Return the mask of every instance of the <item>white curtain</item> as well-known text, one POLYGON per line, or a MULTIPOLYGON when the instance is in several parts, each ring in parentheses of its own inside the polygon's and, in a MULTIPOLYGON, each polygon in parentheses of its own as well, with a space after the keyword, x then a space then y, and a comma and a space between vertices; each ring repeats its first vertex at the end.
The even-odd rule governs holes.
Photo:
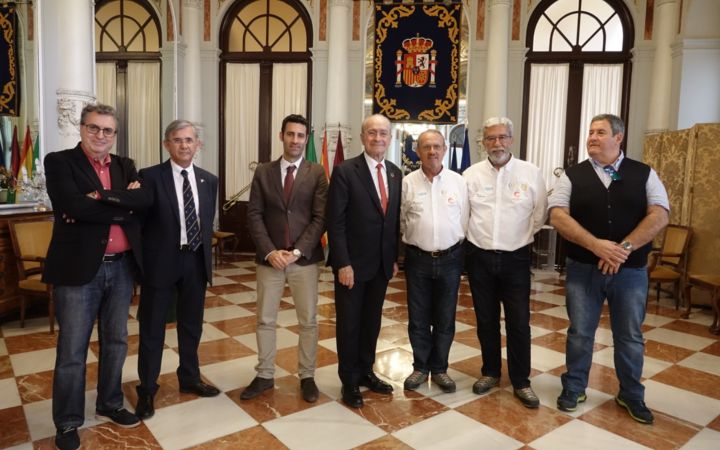
POLYGON ((129 157, 133 159, 138 169, 146 167, 160 163, 161 146, 160 99, 160 62, 130 62, 128 65, 127 80, 128 138, 128 149, 129 157))
MULTIPOLYGON (((116 66, 115 62, 109 62, 105 63, 96 63, 96 98, 98 102, 116 107, 116 66)), ((111 152, 116 154, 116 144, 112 145, 111 152)))
POLYGON ((584 64, 580 136, 578 151, 578 162, 582 162, 588 157, 587 153, 586 142, 591 119, 596 115, 607 113, 620 115, 620 108, 622 92, 623 64, 609 65, 596 65, 584 64))
POLYGON ((569 64, 533 64, 531 68, 527 133, 527 160, 538 166, 544 178, 548 189, 553 187, 557 179, 553 174, 554 168, 563 167, 564 142, 566 122, 566 112, 568 85, 569 64))
MULTIPOLYGON (((250 163, 257 160, 258 150, 258 137, 259 87, 260 75, 259 64, 227 64, 226 69, 225 108, 225 186, 226 200, 251 183, 253 173, 249 167, 250 163)), ((249 200, 249 190, 241 196, 240 200, 245 201, 249 200)))
POLYGON ((284 64, 278 63, 273 65, 272 98, 271 160, 280 157, 283 151, 282 143, 278 138, 281 128, 283 118, 290 114, 297 114, 306 115, 307 83, 307 63, 284 64))

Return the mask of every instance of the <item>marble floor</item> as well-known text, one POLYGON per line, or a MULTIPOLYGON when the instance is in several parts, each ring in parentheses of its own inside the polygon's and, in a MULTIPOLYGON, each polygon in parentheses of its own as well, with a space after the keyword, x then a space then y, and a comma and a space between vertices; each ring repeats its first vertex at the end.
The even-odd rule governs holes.
MULTIPOLYGON (((643 377, 646 388, 646 402, 657 418, 653 426, 637 424, 612 400, 618 386, 614 375, 612 338, 606 314, 597 333, 587 401, 571 414, 558 411, 555 404, 564 367, 565 335, 568 323, 564 305, 563 281, 555 272, 535 272, 531 299, 532 355, 531 383, 541 400, 540 409, 526 410, 513 396, 506 376, 499 387, 480 397, 470 390, 480 371, 481 360, 468 284, 461 285, 455 340, 451 350, 449 372, 459 385, 456 393, 446 395, 430 383, 415 392, 403 392, 402 381, 412 370, 412 354, 407 335, 407 314, 405 284, 402 274, 392 280, 387 293, 375 371, 396 387, 392 397, 365 392, 365 407, 354 411, 339 402, 332 276, 328 271, 322 271, 318 312, 319 338, 317 382, 322 393, 317 403, 309 405, 300 398, 297 376, 297 322, 289 291, 281 304, 277 334, 278 352, 275 388, 250 401, 239 400, 240 391, 253 379, 256 360, 255 323, 255 267, 250 255, 232 255, 215 270, 214 285, 207 290, 204 331, 199 353, 203 378, 222 389, 218 397, 206 399, 179 393, 175 370, 178 361, 176 332, 171 324, 168 329, 155 416, 130 431, 94 420, 94 409, 98 343, 94 334, 87 362, 86 422, 80 432, 84 448, 321 449, 491 448, 496 449, 715 449, 720 448, 720 339, 707 331, 712 318, 708 310, 694 310, 689 320, 683 320, 667 299, 650 305, 645 325, 646 355, 643 377)), ((23 329, 16 321, 0 323, 0 448, 53 448, 54 429, 51 417, 51 383, 55 354, 55 336, 48 334, 46 318, 38 317, 28 321, 23 329)), ((132 307, 129 322, 129 350, 123 374, 123 387, 130 410, 136 401, 135 391, 138 342, 137 306, 132 307)))

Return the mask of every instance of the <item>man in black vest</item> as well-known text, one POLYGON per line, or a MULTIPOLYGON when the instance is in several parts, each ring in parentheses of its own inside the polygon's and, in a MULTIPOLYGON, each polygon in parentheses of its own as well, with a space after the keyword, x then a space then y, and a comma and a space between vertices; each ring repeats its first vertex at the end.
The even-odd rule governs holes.
POLYGON ((558 181, 549 200, 551 223, 567 241, 566 305, 570 324, 567 335, 566 356, 567 371, 562 375, 563 390, 557 401, 558 410, 574 411, 579 403, 586 400, 585 390, 592 361, 594 338, 605 298, 608 302, 614 345, 614 363, 620 386, 615 402, 627 410, 633 419, 642 423, 653 423, 653 415, 644 402, 644 387, 640 382, 643 366, 644 343, 641 326, 644 321, 648 282, 646 264, 652 240, 668 222, 669 203, 665 189, 654 170, 645 164, 626 158, 620 148, 624 134, 624 124, 618 116, 603 114, 592 118, 587 143, 589 159, 568 169, 558 181))

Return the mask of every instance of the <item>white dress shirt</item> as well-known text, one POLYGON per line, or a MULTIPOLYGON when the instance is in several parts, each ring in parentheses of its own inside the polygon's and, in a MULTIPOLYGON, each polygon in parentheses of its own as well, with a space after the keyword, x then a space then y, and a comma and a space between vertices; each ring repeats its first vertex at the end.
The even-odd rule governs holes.
POLYGON ((188 178, 193 195, 198 223, 201 227, 200 220, 199 200, 198 193, 197 184, 193 168, 195 164, 191 164, 188 168, 184 168, 175 163, 174 161, 170 160, 178 205, 180 224, 180 246, 188 244, 184 209, 183 188, 183 181, 184 179, 181 173, 182 170, 186 170, 188 174, 188 178))
POLYGON ((281 183, 284 189, 285 179, 287 172, 288 167, 291 165, 295 166, 295 169, 292 175, 294 180, 296 178, 299 167, 302 162, 302 155, 297 161, 293 162, 289 162, 283 157, 280 158, 281 178, 281 183))
POLYGON ((380 164, 382 165, 382 169, 381 169, 383 180, 385 186, 385 190, 389 200, 388 181, 385 160, 379 161, 379 162, 372 158, 365 152, 363 150, 363 154, 371 174, 378 198, 381 198, 378 180, 377 171, 377 165, 380 164))
POLYGON ((465 171, 463 175, 467 183, 470 208, 470 216, 467 236, 468 240, 478 247, 487 250, 514 251, 533 242, 535 233, 544 225, 547 217, 547 195, 545 183, 539 169, 531 163, 513 157, 497 171, 487 159, 473 165, 465 171))
POLYGON ((427 178, 421 169, 416 170, 403 178, 400 223, 403 242, 426 251, 434 251, 447 249, 464 239, 467 229, 469 210, 466 183, 462 176, 455 172, 443 168, 439 174, 433 177, 432 182, 427 178))

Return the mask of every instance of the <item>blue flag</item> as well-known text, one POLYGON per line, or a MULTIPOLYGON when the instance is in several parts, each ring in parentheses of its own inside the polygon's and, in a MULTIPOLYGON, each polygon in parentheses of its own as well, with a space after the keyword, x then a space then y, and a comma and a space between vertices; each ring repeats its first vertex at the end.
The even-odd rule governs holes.
POLYGON ((464 141, 462 153, 462 157, 459 172, 462 174, 470 165, 470 151, 469 147, 468 130, 466 126, 464 136, 464 141))
POLYGON ((418 155, 413 149, 413 140, 412 135, 408 134, 409 135, 405 138, 403 151, 402 158, 404 169, 404 173, 407 174, 419 168, 420 164, 418 155))

